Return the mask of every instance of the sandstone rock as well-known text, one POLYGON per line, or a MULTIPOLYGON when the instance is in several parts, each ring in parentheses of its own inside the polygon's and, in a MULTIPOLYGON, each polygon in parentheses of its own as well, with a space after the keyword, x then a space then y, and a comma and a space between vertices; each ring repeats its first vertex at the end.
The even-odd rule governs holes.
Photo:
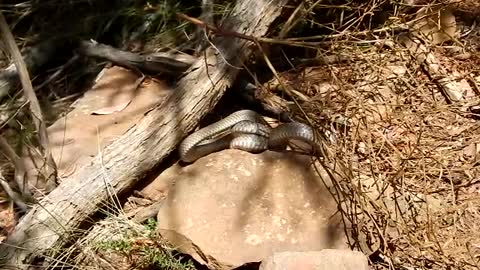
POLYGON ((355 251, 345 250, 324 249, 320 251, 302 252, 284 252, 276 253, 262 262, 259 269, 262 270, 329 270, 333 269, 338 270, 366 270, 370 269, 368 263, 367 257, 363 253, 355 251))
MULTIPOLYGON (((292 153, 279 153, 267 151, 261 154, 256 154, 235 150, 225 150, 199 159, 194 163, 184 167, 176 165, 163 172, 143 193, 150 197, 155 197, 155 191, 163 194, 167 193, 167 197, 158 214, 158 231, 173 230, 189 239, 205 253, 226 265, 237 266, 250 262, 259 262, 275 252, 286 251, 308 251, 329 248, 347 248, 343 225, 334 200, 311 165, 311 157, 292 153)), ((202 261, 202 256, 191 254, 196 259, 202 261)), ((327 176, 323 175, 324 179, 328 182, 327 176)))
MULTIPOLYGON (((142 86, 136 87, 138 76, 135 72, 116 66, 105 70, 105 71, 96 84, 70 106, 75 108, 58 120, 47 129, 52 156, 56 164, 60 179, 67 177, 89 162, 110 143, 137 123, 144 115, 148 111, 166 97, 171 89, 165 83, 158 81, 145 82, 142 86)), ((22 158, 26 166, 28 182, 37 189, 42 190, 46 186, 38 175, 43 158, 29 147, 24 147, 22 158)), ((43 196, 43 193, 39 192, 38 196, 43 196)))

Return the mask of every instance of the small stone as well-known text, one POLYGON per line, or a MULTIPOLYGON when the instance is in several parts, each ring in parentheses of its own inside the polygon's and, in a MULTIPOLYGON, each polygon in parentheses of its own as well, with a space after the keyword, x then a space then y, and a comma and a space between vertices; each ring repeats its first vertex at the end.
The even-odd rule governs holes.
POLYGON ((261 264, 259 270, 328 270, 332 269, 339 270, 367 270, 371 269, 368 264, 367 258, 362 252, 347 250, 329 249, 325 249, 320 251, 298 252, 283 252, 275 253, 271 256, 265 259, 261 264))
POLYGON ((364 155, 367 153, 366 148, 366 144, 364 142, 360 142, 358 145, 357 150, 358 153, 364 155))

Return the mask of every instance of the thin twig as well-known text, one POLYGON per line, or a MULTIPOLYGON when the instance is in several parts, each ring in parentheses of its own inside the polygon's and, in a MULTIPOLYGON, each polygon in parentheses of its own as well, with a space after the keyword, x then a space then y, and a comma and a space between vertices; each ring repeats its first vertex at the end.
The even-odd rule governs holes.
POLYGON ((22 200, 22 196, 13 190, 10 186, 6 180, 3 176, 1 170, 0 172, 0 185, 8 196, 9 196, 12 201, 24 211, 28 211, 29 208, 27 204, 22 200))
POLYGON ((11 161, 15 168, 15 174, 14 178, 17 185, 20 191, 24 197, 33 200, 32 195, 26 183, 25 179, 26 169, 24 164, 20 158, 15 152, 14 150, 8 143, 4 137, 0 135, 0 149, 2 154, 11 161))
MULTIPOLYGON (((307 12, 302 12, 302 11, 304 7, 305 1, 302 1, 296 8, 292 13, 289 18, 285 23, 278 36, 280 38, 285 38, 292 28, 297 25, 297 24, 303 17, 302 15, 306 13, 307 12), (300 16, 297 15, 301 14, 300 15, 300 16)), ((322 0, 317 1, 318 2, 322 0)))
POLYGON ((27 68, 18 47, 5 19, 2 12, 0 10, 0 33, 3 37, 4 42, 10 53, 13 59, 19 75, 26 99, 29 100, 30 109, 35 127, 38 132, 39 141, 45 162, 46 162, 43 173, 47 183, 47 191, 51 190, 55 187, 56 175, 56 166, 52 156, 49 144, 48 135, 45 122, 42 115, 41 108, 32 86, 27 68))
POLYGON ((292 41, 288 40, 267 38, 259 37, 255 37, 231 31, 227 31, 217 27, 209 24, 200 20, 181 13, 177 13, 177 16, 190 22, 194 24, 218 35, 225 36, 235 37, 243 39, 250 41, 254 43, 261 43, 278 44, 292 46, 303 47, 317 49, 319 45, 324 44, 329 44, 333 43, 329 41, 327 42, 308 42, 292 41))
POLYGON ((76 54, 70 59, 56 71, 47 79, 40 85, 36 87, 35 91, 36 90, 43 88, 44 86, 60 77, 60 76, 66 69, 68 67, 72 65, 79 59, 79 55, 77 54, 76 54))

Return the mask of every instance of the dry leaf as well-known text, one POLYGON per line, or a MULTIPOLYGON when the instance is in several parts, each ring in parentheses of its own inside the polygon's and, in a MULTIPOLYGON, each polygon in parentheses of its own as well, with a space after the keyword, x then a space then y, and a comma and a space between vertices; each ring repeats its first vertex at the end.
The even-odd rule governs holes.
MULTIPOLYGON (((13 204, 9 203, 8 204, 4 204, 0 206, 0 228, 3 228, 3 233, 6 233, 6 235, 0 235, 0 237, 7 236, 12 233, 15 228, 15 216, 13 208, 13 204)), ((1 243, 1 238, 0 241, 1 243)))
POLYGON ((63 171, 59 172, 60 173, 60 177, 65 178, 70 176, 75 172, 77 167, 76 163, 74 163, 72 164, 63 171))
POLYGON ((123 110, 128 106, 131 101, 131 100, 112 106, 103 108, 92 112, 92 114, 99 115, 104 115, 113 114, 111 113, 119 112, 123 110))
POLYGON ((203 252, 193 241, 184 235, 174 230, 164 229, 158 228, 157 233, 167 240, 176 247, 177 250, 185 254, 188 254, 198 262, 204 265, 209 269, 214 270, 229 270, 234 268, 233 266, 223 263, 219 261, 212 256, 203 252))
POLYGON ((450 40, 455 36, 456 30, 456 22, 455 17, 452 12, 448 9, 443 9, 439 7, 435 8, 429 7, 425 7, 418 10, 417 12, 415 24, 413 26, 412 34, 418 37, 421 37, 429 41, 433 44, 440 44, 446 41, 450 40))

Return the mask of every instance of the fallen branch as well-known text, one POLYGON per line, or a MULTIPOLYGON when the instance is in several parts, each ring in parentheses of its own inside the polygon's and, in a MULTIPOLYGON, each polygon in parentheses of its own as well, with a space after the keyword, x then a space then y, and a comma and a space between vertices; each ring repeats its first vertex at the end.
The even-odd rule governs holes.
MULTIPOLYGON (((58 255, 59 249, 73 239, 73 233, 78 226, 97 211, 102 205, 109 204, 109 194, 120 194, 127 191, 149 171, 155 167, 167 157, 187 134, 196 127, 205 114, 212 110, 224 93, 226 88, 232 84, 239 71, 236 67, 240 66, 251 50, 246 41, 230 38, 220 37, 213 40, 215 48, 208 48, 202 57, 195 61, 190 70, 178 83, 174 92, 161 104, 150 112, 135 126, 111 144, 91 162, 66 179, 23 218, 17 226, 15 231, 0 248, 0 252, 3 256, 0 260, 1 268, 14 267, 18 269, 27 269, 38 256, 43 256, 46 252, 52 257, 58 255)), ((237 1, 231 16, 225 20, 225 29, 232 31, 245 31, 245 35, 260 36, 265 34, 269 26, 279 14, 286 0, 270 1, 260 0, 237 1)))
POLYGON ((15 174, 14 178, 17 185, 23 197, 27 199, 31 202, 35 201, 34 200, 29 188, 26 183, 25 179, 26 169, 24 164, 21 158, 17 155, 12 147, 7 142, 4 137, 0 136, 0 149, 3 155, 12 162, 15 168, 15 174))
POLYGON ((155 53, 143 55, 117 49, 113 47, 93 41, 81 41, 79 47, 79 52, 85 56, 98 58, 110 61, 115 64, 129 69, 136 70, 149 74, 160 74, 158 73, 173 75, 178 75, 187 70, 197 58, 186 54, 155 53))
MULTIPOLYGON (((118 65, 126 68, 138 70, 144 73, 162 73, 166 72, 171 75, 179 76, 188 69, 197 58, 187 54, 182 54, 158 53, 141 55, 134 53, 122 50, 103 44, 92 41, 83 41, 80 45, 80 51, 84 56, 94 57, 110 61, 118 65)), ((289 110, 287 101, 273 94, 256 87, 252 84, 242 79, 239 84, 234 89, 236 94, 240 96, 247 103, 268 113, 273 116, 282 118, 282 122, 288 120, 285 115, 289 110)))
POLYGON ((3 176, 1 170, 0 172, 0 185, 12 201, 21 209, 25 212, 29 209, 28 205, 26 203, 22 198, 22 196, 13 190, 6 179, 3 176))

